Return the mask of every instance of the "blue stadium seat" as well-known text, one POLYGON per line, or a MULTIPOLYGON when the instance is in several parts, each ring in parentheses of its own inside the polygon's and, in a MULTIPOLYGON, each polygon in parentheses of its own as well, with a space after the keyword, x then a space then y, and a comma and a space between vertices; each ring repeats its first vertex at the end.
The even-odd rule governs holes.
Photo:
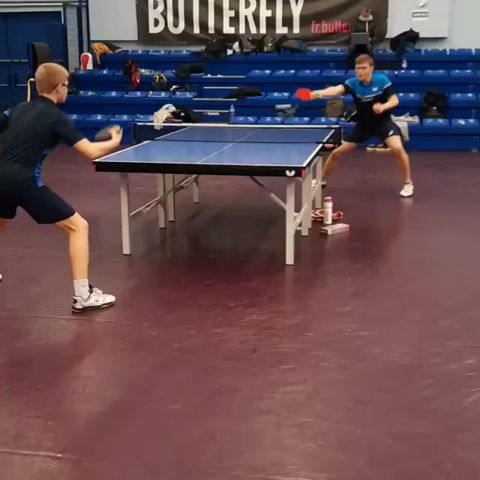
POLYGON ((423 73, 425 77, 437 78, 441 78, 448 77, 448 71, 443 69, 428 69, 423 71, 423 73))
POLYGON ((329 77, 344 77, 345 75, 345 70, 329 69, 323 70, 322 75, 322 76, 329 77))
POLYGON ((287 100, 290 98, 291 94, 288 92, 271 92, 267 94, 266 93, 265 99, 285 100, 287 100))
POLYGON ((475 71, 471 69, 452 69, 454 70, 450 70, 450 75, 451 77, 460 78, 473 78, 477 76, 475 71))
POLYGON ((134 115, 116 114, 112 116, 111 115, 110 119, 116 121, 120 121, 129 122, 133 121, 135 117, 134 115))
POLYGON ((328 117, 317 117, 312 119, 311 124, 314 125, 337 125, 339 120, 338 118, 328 117))
POLYGON ((449 50, 449 56, 456 59, 468 61, 469 57, 473 57, 474 53, 473 54, 473 49, 461 48, 455 48, 449 50))
POLYGON ((315 70, 317 69, 309 70, 311 69, 307 69, 305 70, 301 70, 297 71, 297 76, 300 77, 319 77, 321 73, 321 70, 315 70))
POLYGON ((271 125, 281 124, 283 123, 283 119, 279 117, 267 116, 265 116, 258 119, 258 124, 273 124, 271 125))
POLYGON ((423 53, 425 57, 429 57, 431 59, 442 59, 446 57, 447 55, 447 51, 448 50, 444 49, 430 48, 432 49, 425 49, 423 53))
POLYGON ((111 97, 109 98, 116 97, 122 97, 126 94, 125 93, 124 91, 106 91, 101 94, 102 97, 111 97))
POLYGON ((256 124, 258 120, 257 117, 253 116, 237 116, 230 122, 233 124, 256 124))
POLYGON ((285 118, 283 123, 285 124, 292 125, 306 125, 311 123, 311 118, 309 117, 288 117, 286 118, 285 118))
POLYGON ((452 127, 454 127, 467 131, 474 130, 479 133, 480 129, 480 121, 476 119, 461 119, 455 118, 457 119, 452 119, 451 122, 452 127))
POLYGON ((398 71, 398 77, 409 78, 416 78, 421 77, 422 73, 420 70, 402 70, 398 71))
POLYGON ((137 123, 153 123, 153 115, 137 115, 134 117, 134 121, 137 123))
POLYGON ((450 127, 450 123, 448 119, 443 119, 445 118, 440 119, 434 118, 436 119, 425 118, 427 119, 423 119, 423 121, 422 126, 424 130, 429 129, 440 130, 447 129, 450 127))
POLYGON ((452 93, 449 97, 449 103, 448 101, 449 106, 454 107, 475 107, 478 103, 478 99, 477 94, 471 93, 452 93))
POLYGON ((325 55, 326 53, 326 49, 324 48, 310 48, 306 53, 306 55, 312 56, 325 55))
POLYGON ((143 91, 130 91, 125 94, 125 97, 134 98, 140 98, 145 97, 147 96, 149 92, 143 91))
MULTIPOLYGON (((378 73, 382 73, 386 75, 390 78, 396 76, 397 74, 398 73, 394 70, 386 69, 388 70, 384 70, 378 71, 378 73)), ((355 75, 355 73, 356 72, 352 71, 352 75, 355 75)))
POLYGON ((148 53, 150 55, 162 56, 166 56, 170 55, 170 51, 166 50, 149 50, 148 53))
POLYGON ((348 49, 344 48, 332 48, 326 50, 325 55, 332 57, 342 58, 346 57, 348 53, 348 49))
POLYGON ((183 92, 179 91, 174 93, 173 96, 179 98, 193 98, 197 96, 197 93, 195 92, 183 92))
POLYGON ((87 97, 92 96, 96 96, 98 95, 96 91, 85 90, 81 90, 77 92, 77 96, 87 97))
POLYGON ((253 69, 255 70, 251 70, 247 75, 247 77, 267 77, 271 76, 272 72, 272 70, 267 70, 253 69))
POLYGON ((173 95, 169 92, 163 91, 153 91, 148 93, 148 97, 155 98, 169 98, 173 95))
POLYGON ((87 115, 86 118, 88 120, 107 120, 111 117, 109 115, 99 114, 89 114, 91 115, 87 115))
POLYGON ((296 70, 291 69, 289 70, 277 70, 273 72, 273 76, 276 77, 283 77, 281 78, 290 77, 294 77, 296 74, 296 70))
POLYGON ((421 102, 423 96, 419 93, 417 93, 399 92, 397 95, 399 99, 401 105, 408 106, 419 106, 421 102))
POLYGON ((69 117, 74 121, 82 120, 86 118, 87 117, 86 115, 78 114, 69 114, 69 117))

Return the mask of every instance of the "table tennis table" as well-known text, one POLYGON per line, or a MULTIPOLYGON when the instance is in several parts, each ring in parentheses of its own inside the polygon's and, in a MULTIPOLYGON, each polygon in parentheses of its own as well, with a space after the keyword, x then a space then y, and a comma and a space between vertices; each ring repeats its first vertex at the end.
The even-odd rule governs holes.
POLYGON ((132 254, 132 240, 131 225, 134 218, 157 207, 159 228, 166 228, 167 222, 175 222, 175 195, 180 191, 192 186, 194 203, 199 203, 199 176, 206 175, 244 176, 250 178, 267 193, 270 198, 285 210, 285 256, 287 265, 294 265, 295 231, 300 230, 302 236, 307 236, 312 225, 311 214, 313 206, 320 207, 322 202, 321 170, 323 153, 341 143, 341 126, 287 126, 269 125, 255 126, 215 124, 164 124, 160 129, 151 124, 136 124, 133 129, 137 144, 93 161, 97 172, 114 172, 120 174, 120 195, 123 255, 132 254), (157 175, 157 196, 151 201, 132 212, 130 195, 129 176, 135 173, 151 173, 157 175), (261 182, 257 177, 283 177, 286 182, 285 201, 281 199, 261 182), (296 212, 296 185, 301 185, 301 208, 296 212))

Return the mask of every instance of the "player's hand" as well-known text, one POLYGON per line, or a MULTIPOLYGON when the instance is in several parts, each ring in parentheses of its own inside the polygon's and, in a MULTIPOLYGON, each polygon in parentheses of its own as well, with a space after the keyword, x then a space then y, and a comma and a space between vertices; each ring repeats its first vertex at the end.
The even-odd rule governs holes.
POLYGON ((380 103, 377 103, 373 105, 373 110, 375 114, 380 114, 384 112, 385 110, 384 106, 380 103))
POLYGON ((317 100, 315 99, 320 99, 324 98, 323 91, 324 90, 315 90, 313 91, 312 92, 312 99, 317 100))
POLYGON ((123 135, 123 130, 118 126, 113 126, 109 131, 111 138, 115 143, 117 145, 119 145, 121 143, 123 135))

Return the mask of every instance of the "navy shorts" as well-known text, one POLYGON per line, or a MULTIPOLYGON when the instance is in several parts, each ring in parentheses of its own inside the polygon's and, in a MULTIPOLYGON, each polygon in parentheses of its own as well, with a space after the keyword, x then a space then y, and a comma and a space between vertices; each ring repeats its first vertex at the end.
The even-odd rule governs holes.
POLYGON ((24 210, 39 224, 54 224, 66 220, 75 214, 75 209, 59 196, 46 186, 38 186, 33 183, 26 183, 7 186, 0 185, 0 218, 5 219, 13 219, 16 214, 17 208, 20 207, 24 210))
POLYGON ((357 123, 351 132, 346 134, 344 137, 344 141, 350 143, 361 144, 371 137, 378 137, 383 143, 387 138, 399 135, 402 139, 402 134, 400 129, 397 124, 390 120, 376 124, 375 123, 369 124, 361 124, 357 123))

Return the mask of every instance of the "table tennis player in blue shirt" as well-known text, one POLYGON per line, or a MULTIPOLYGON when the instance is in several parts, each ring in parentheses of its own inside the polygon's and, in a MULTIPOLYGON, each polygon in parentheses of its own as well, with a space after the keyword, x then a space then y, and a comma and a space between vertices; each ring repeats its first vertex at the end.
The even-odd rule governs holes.
POLYGON ((323 173, 323 182, 327 178, 343 155, 351 151, 370 137, 378 137, 388 146, 398 161, 403 178, 403 186, 399 195, 405 198, 413 196, 414 188, 411 174, 409 157, 404 147, 400 129, 391 119, 391 110, 398 106, 399 101, 390 81, 386 75, 374 72, 374 62, 371 56, 365 54, 357 57, 355 64, 356 77, 346 80, 344 84, 320 90, 298 89, 297 94, 301 100, 307 101, 350 94, 352 95, 356 106, 356 124, 352 131, 345 136, 341 145, 331 152, 324 166, 323 173))

